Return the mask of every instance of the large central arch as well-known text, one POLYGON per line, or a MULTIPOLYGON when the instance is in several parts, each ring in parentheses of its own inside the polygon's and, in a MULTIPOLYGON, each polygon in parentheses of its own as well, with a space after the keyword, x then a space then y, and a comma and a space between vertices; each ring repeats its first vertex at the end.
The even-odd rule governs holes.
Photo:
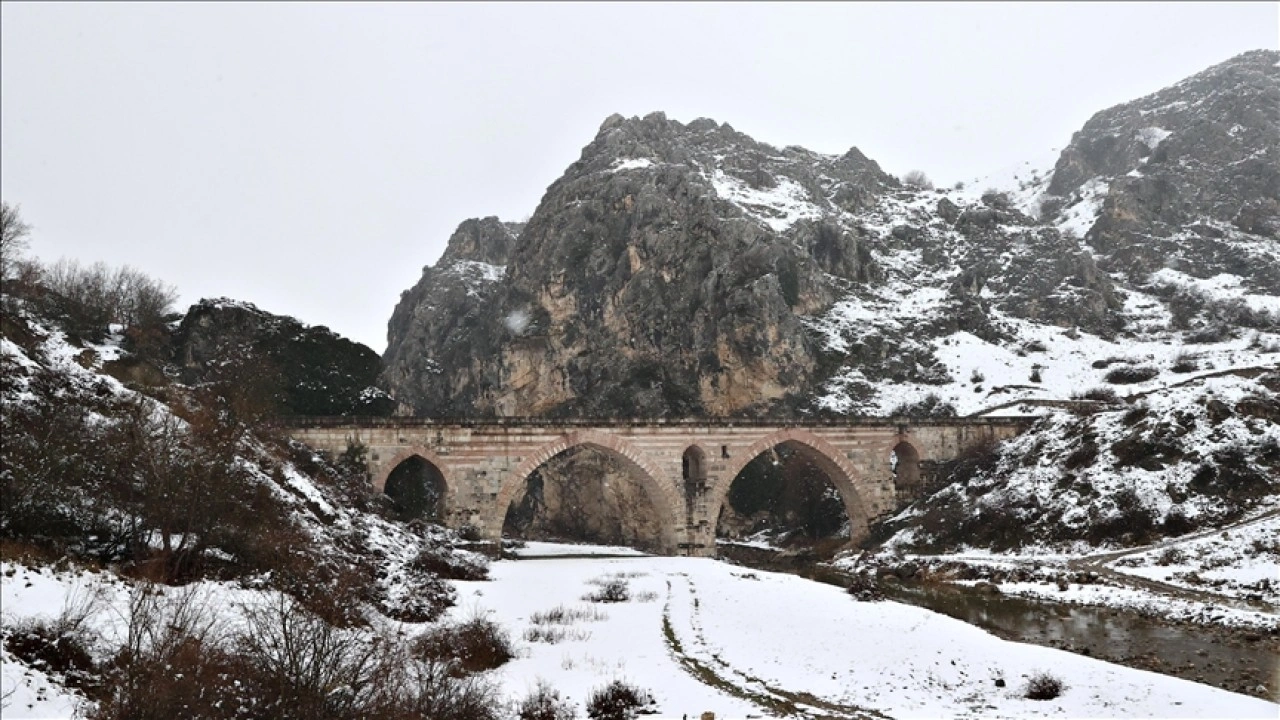
POLYGON ((721 509, 726 501, 731 486, 743 470, 754 458, 779 445, 787 444, 797 448, 823 471, 839 493, 850 522, 850 539, 855 542, 867 535, 869 518, 863 498, 865 494, 864 480, 839 450, 826 441, 807 431, 795 428, 786 428, 767 435, 751 445, 746 451, 740 453, 728 464, 723 481, 716 486, 710 505, 712 522, 711 537, 715 537, 721 509))
POLYGON ((583 430, 564 435, 546 444, 525 459, 504 477, 492 511, 491 525, 500 537, 504 517, 516 494, 521 491, 528 477, 551 458, 567 450, 577 447, 590 447, 620 460, 640 483, 654 506, 660 536, 656 542, 663 552, 673 552, 677 546, 676 517, 683 517, 677 497, 670 486, 665 473, 643 453, 622 437, 593 430, 583 430))

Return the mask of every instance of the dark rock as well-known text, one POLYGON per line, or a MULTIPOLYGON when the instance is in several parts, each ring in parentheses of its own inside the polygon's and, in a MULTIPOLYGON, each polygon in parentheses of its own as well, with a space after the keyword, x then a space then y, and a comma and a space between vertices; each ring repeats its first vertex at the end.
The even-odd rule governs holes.
POLYGON ((307 326, 293 318, 264 312, 251 304, 223 299, 205 299, 190 307, 173 338, 174 356, 182 383, 224 383, 241 398, 271 413, 306 415, 390 415, 396 406, 389 396, 376 387, 380 366, 378 355, 368 347, 341 337, 322 326, 307 326))

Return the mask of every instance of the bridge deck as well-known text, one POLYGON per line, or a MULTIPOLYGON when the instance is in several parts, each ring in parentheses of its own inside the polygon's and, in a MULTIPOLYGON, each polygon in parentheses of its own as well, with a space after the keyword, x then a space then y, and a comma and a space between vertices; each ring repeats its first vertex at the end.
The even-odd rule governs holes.
POLYGON ((886 417, 864 416, 833 418, 776 418, 754 417, 735 418, 725 417, 699 418, 567 418, 545 417, 449 418, 357 416, 290 416, 275 418, 274 425, 299 429, 348 427, 369 428, 456 427, 506 427, 517 428, 572 427, 609 428, 654 427, 688 428, 767 427, 791 428, 796 427, 875 427, 898 426, 920 427, 937 426, 951 427, 973 425, 1027 427, 1037 420, 1038 416, 936 417, 886 417))

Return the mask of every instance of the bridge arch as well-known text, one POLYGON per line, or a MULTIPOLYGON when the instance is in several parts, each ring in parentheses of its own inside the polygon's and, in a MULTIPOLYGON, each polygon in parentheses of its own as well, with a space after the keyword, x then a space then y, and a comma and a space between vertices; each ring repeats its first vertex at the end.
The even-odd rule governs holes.
POLYGON ((425 464, 437 474, 439 486, 434 515, 436 521, 444 522, 448 516, 450 491, 453 486, 449 468, 436 453, 424 447, 410 447, 399 452, 389 460, 382 463, 377 473, 373 475, 373 486, 375 491, 388 494, 388 484, 396 471, 407 463, 417 460, 425 464))
POLYGON ((900 495, 905 494, 913 496, 920 490, 921 482, 921 454, 915 442, 908 435, 899 435, 890 453, 890 463, 894 478, 895 488, 900 495))
POLYGON ((665 552, 674 552, 677 542, 676 519, 683 516, 682 507, 670 486, 667 476, 648 456, 623 437, 594 430, 581 430, 567 434, 547 443, 525 459, 503 478, 493 511, 491 522, 495 536, 500 537, 505 515, 513 500, 531 474, 554 456, 576 447, 590 447, 622 461, 640 483, 653 505, 660 533, 657 544, 665 552))
POLYGON ((806 458, 814 462, 826 475, 841 497, 850 525, 850 540, 857 541, 867 533, 869 520, 864 498, 869 495, 865 480, 842 453, 828 442, 808 431, 797 428, 785 428, 764 436, 739 454, 728 464, 723 481, 713 489, 709 504, 712 538, 716 537, 716 526, 732 485, 739 475, 753 459, 779 445, 789 444, 799 448, 806 458))

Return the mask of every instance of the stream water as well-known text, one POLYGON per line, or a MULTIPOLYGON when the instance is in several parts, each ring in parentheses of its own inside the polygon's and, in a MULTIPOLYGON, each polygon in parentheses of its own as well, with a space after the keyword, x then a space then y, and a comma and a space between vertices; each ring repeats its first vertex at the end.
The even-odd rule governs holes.
MULTIPOLYGON (((1280 702, 1280 637, 1260 631, 1171 623, 1120 610, 1056 603, 983 592, 966 587, 935 583, 887 582, 880 587, 890 599, 929 609, 983 628, 1003 638, 1059 648, 1137 668, 1158 672, 1280 702)), ((735 562, 767 570, 791 572, 816 581, 848 588, 849 575, 815 563, 794 564, 761 551, 742 552, 722 545, 721 553, 735 562)))

